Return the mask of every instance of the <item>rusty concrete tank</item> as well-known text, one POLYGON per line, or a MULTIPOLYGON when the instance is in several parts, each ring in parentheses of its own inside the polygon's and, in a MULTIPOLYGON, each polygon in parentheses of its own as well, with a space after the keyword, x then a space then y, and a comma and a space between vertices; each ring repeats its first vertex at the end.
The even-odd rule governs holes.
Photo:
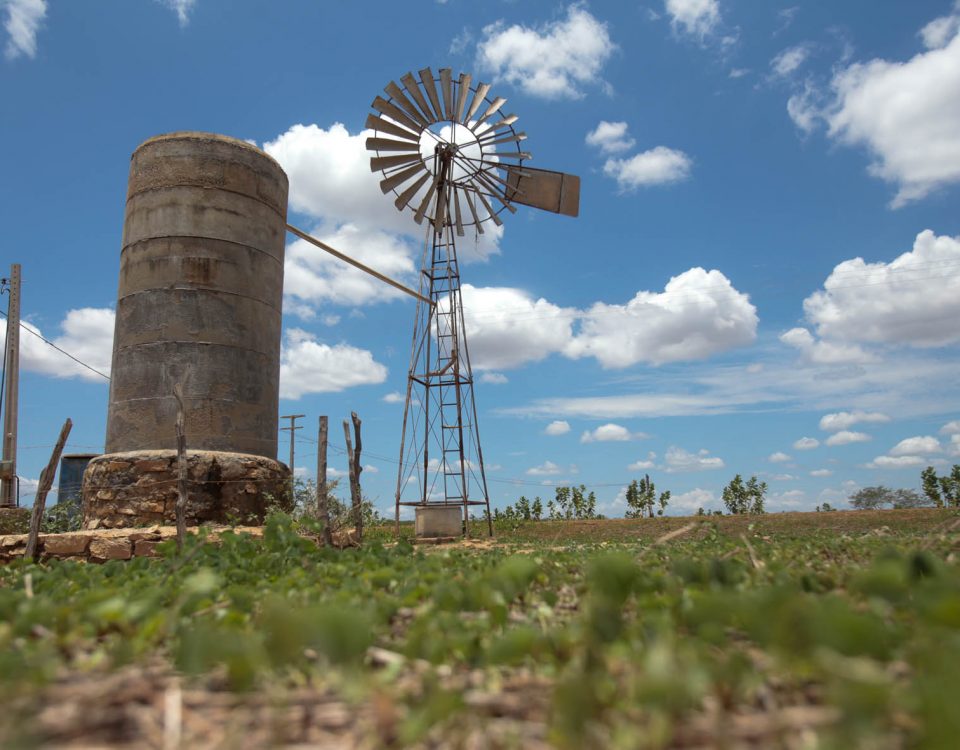
POLYGON ((244 514, 256 513, 265 495, 275 496, 286 481, 285 467, 276 462, 283 269, 288 181, 281 167, 268 155, 244 141, 207 133, 181 132, 152 137, 137 148, 131 160, 121 255, 105 455, 90 463, 84 495, 85 520, 98 518, 106 525, 130 525, 172 514, 171 492, 160 502, 154 487, 143 499, 125 489, 127 485, 157 484, 165 474, 176 445, 174 384, 182 383, 187 441, 191 454, 191 478, 205 486, 191 493, 192 520, 214 520, 239 511, 228 506, 241 502, 244 514), (248 485, 238 500, 231 484, 248 485))

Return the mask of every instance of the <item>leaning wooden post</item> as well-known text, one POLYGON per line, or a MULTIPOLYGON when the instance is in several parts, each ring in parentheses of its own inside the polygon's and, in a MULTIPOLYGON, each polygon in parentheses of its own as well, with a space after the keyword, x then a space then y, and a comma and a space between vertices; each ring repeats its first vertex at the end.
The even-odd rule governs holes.
POLYGON ((362 447, 361 436, 361 421, 356 412, 351 412, 351 417, 354 429, 354 443, 353 472, 355 487, 355 497, 354 504, 357 514, 357 520, 358 538, 362 538, 362 528, 363 524, 362 511, 362 497, 360 477, 362 471, 361 456, 362 447))
POLYGON ((184 408, 181 383, 177 383, 174 387, 174 395, 177 402, 176 434, 177 446, 177 458, 178 478, 177 487, 178 495, 175 507, 175 513, 177 533, 177 549, 181 552, 186 532, 186 523, 185 514, 187 498, 187 465, 184 408))
POLYGON ((64 446, 72 427, 72 421, 68 417, 62 428, 49 462, 40 475, 39 484, 33 507, 29 532, 24 557, 36 561, 38 557, 39 537, 40 528, 45 507, 46 497, 52 485, 64 446))
POLYGON ((317 510, 319 518, 324 525, 323 532, 324 543, 328 546, 332 546, 333 542, 328 500, 328 493, 326 476, 327 464, 328 416, 319 416, 318 443, 317 478, 316 484, 317 492, 317 510))

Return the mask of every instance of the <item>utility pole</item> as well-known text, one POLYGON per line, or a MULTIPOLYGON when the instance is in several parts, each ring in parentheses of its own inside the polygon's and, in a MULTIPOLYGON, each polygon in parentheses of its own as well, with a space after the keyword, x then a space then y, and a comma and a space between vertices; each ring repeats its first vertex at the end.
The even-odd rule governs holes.
POLYGON ((281 430, 290 432, 289 455, 289 466, 291 473, 291 482, 293 481, 294 463, 295 454, 294 447, 295 430, 302 429, 302 426, 296 426, 296 420, 306 416, 302 414, 293 414, 291 415, 283 415, 279 418, 290 420, 290 426, 280 428, 281 430))
POLYGON ((4 286, 8 287, 9 297, 4 355, 4 370, 5 378, 3 398, 4 411, 3 415, 2 458, 0 462, 0 508, 14 507, 18 500, 15 489, 16 475, 19 360, 20 308, 21 265, 11 264, 11 278, 2 280, 4 286))

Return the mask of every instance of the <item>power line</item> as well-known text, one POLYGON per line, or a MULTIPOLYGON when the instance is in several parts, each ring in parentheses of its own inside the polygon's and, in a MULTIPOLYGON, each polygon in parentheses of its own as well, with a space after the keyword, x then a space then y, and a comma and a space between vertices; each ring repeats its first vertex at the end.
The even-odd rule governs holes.
MULTIPOLYGON (((28 327, 21 321, 20 328, 30 333, 43 341, 78 364, 109 381, 112 379, 109 376, 77 358, 40 334, 28 327)), ((5 318, 7 317, 6 313, 0 310, 0 314, 5 318)))

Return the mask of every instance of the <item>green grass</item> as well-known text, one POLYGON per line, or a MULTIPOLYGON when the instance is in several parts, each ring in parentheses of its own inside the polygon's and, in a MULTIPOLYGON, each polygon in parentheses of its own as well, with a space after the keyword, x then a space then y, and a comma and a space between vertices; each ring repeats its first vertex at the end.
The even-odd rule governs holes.
POLYGON ((386 546, 369 538, 364 550, 320 550, 281 516, 272 517, 262 541, 227 533, 218 548, 193 539, 179 558, 169 548, 165 559, 88 565, 67 562, 15 563, 0 570, 0 699, 14 708, 0 722, 0 745, 29 745, 64 740, 64 729, 41 713, 68 683, 93 684, 109 675, 148 666, 212 693, 282 696, 297 688, 335 694, 354 707, 375 706, 378 719, 350 724, 346 730, 373 743, 402 745, 442 738, 455 747, 475 731, 497 729, 500 745, 519 747, 543 740, 559 746, 659 747, 755 743, 768 748, 800 734, 824 747, 953 747, 960 728, 955 698, 960 688, 960 574, 955 561, 958 515, 951 511, 883 511, 742 518, 530 523, 501 533, 490 546, 386 546), (698 524, 659 544, 656 540, 693 522, 698 524))

